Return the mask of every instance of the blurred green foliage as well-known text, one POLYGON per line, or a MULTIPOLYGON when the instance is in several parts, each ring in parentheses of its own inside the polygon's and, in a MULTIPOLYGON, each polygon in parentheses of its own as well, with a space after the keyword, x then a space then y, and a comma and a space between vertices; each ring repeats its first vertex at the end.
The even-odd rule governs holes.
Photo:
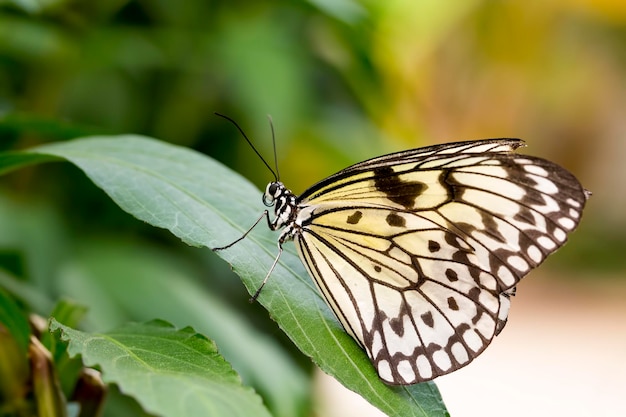
MULTIPOLYGON (((467 2, 339 0, 280 1, 28 0, 0 0, 0 150, 22 149, 45 142, 96 134, 135 133, 194 148, 223 162, 262 187, 272 177, 230 124, 212 115, 215 110, 235 118, 270 162, 273 147, 267 115, 271 114, 275 128, 281 177, 296 192, 349 164, 386 152, 451 140, 507 136, 524 138, 530 146, 529 153, 559 162, 575 173, 594 194, 581 227, 566 248, 549 264, 583 271, 615 273, 624 270, 622 251, 626 245, 626 194, 622 193, 625 164, 626 55, 623 47, 626 34, 626 3, 618 0, 557 0, 547 3, 471 0, 467 2)), ((90 328, 146 318, 145 311, 110 310, 112 293, 105 296, 82 284, 80 263, 107 266, 128 262, 115 248, 142 248, 138 262, 158 265, 166 253, 194 286, 223 300, 254 326, 271 334, 275 348, 289 356, 297 379, 311 371, 309 361, 298 354, 258 305, 249 305, 241 282, 210 251, 187 248, 171 235, 147 226, 124 213, 74 167, 63 164, 46 164, 5 175, 0 187, 0 284, 18 299, 24 310, 48 316, 57 300, 70 294, 89 308, 84 326, 90 328)), ((279 403, 280 393, 258 381, 250 381, 264 396, 271 411, 280 415, 310 415, 311 400, 304 382, 292 404, 279 403)), ((153 295, 167 305, 168 292, 153 295)))

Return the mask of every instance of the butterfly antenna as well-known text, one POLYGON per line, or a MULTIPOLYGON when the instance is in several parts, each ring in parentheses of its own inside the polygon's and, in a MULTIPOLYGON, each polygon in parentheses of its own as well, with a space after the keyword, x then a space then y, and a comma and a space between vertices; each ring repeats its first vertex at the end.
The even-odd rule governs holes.
POLYGON ((272 136, 273 147, 274 157, 274 162, 276 173, 276 180, 279 181, 280 179, 280 175, 278 167, 277 157, 277 153, 275 136, 275 132, 273 122, 271 115, 268 115, 269 122, 272 136))
MULTIPOLYGON (((231 118, 225 115, 215 112, 215 116, 216 115, 225 119, 232 123, 236 127, 247 142, 253 150, 273 175, 276 181, 278 181, 278 176, 276 172, 275 172, 261 155, 257 149, 256 149, 243 130, 238 124, 238 123, 231 118)), ((275 147, 274 145, 274 153, 275 151, 275 147)), ((272 131, 273 133, 273 128, 272 131)))

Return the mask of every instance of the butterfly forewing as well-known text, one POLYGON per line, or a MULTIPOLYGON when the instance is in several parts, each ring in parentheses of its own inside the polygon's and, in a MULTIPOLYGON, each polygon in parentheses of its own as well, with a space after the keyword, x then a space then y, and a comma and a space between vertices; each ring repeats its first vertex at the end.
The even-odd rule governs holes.
POLYGON ((297 232, 291 231, 301 258, 327 302, 346 330, 363 346, 383 380, 392 384, 408 384, 426 381, 464 366, 482 352, 507 321, 510 296, 519 280, 565 242, 567 235, 577 226, 586 198, 586 192, 569 172, 549 161, 511 153, 524 143, 514 139, 495 139, 439 145, 387 155, 356 164, 316 184, 298 198, 297 232))

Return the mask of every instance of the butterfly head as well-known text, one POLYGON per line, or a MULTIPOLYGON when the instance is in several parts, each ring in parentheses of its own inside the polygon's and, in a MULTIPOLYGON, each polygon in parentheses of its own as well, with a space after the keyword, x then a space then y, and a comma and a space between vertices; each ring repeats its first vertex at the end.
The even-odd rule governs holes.
POLYGON ((284 186, 283 182, 277 181, 273 181, 267 185, 265 192, 262 199, 264 204, 268 207, 275 207, 274 211, 276 216, 271 226, 274 231, 294 221, 297 213, 296 206, 296 198, 294 194, 284 186))

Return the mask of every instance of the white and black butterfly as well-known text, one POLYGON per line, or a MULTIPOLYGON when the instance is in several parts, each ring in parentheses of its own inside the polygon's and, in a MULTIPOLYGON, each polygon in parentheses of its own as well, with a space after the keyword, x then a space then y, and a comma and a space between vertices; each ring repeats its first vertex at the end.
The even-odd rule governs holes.
POLYGON ((524 143, 519 139, 489 139, 438 145, 385 155, 353 165, 315 184, 297 197, 277 179, 267 186, 263 199, 266 206, 274 206, 275 217, 271 221, 267 209, 257 222, 265 216, 272 231, 283 229, 278 239, 279 253, 269 272, 276 266, 284 242, 293 240, 302 261, 327 303, 346 330, 366 351, 382 380, 390 384, 406 385, 427 381, 465 366, 481 353, 506 324, 512 294, 519 280, 565 243, 568 235, 578 224, 589 192, 565 169, 544 159, 512 153, 524 143))

